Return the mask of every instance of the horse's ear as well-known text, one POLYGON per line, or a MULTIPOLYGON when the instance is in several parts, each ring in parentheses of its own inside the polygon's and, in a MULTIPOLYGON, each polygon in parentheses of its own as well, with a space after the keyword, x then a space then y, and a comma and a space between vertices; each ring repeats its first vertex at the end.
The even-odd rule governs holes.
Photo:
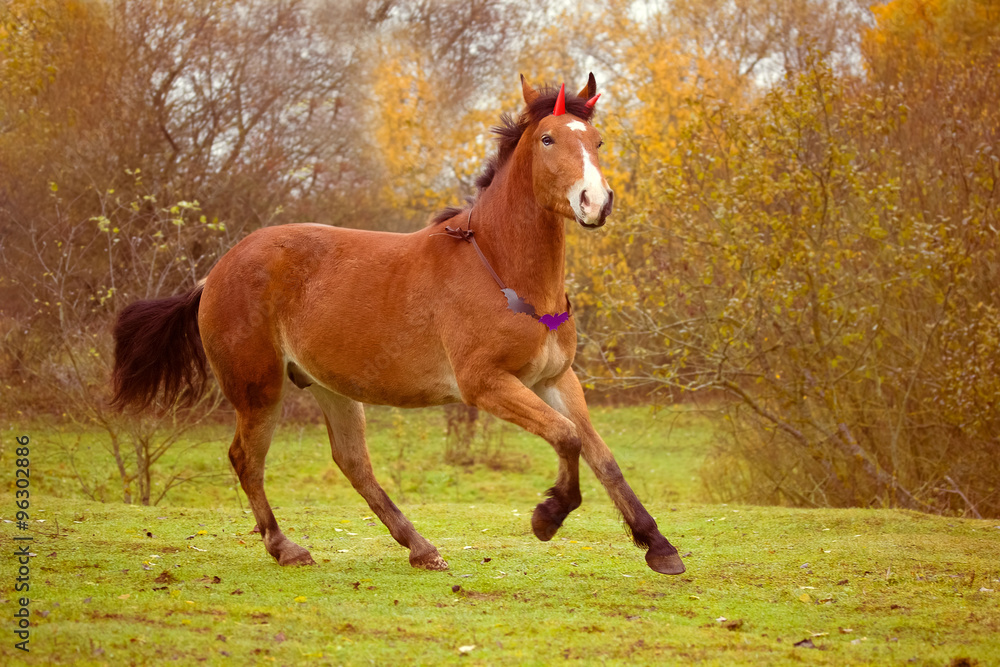
POLYGON ((589 75, 587 84, 580 91, 577 96, 584 99, 591 100, 596 94, 596 80, 592 71, 589 75))
POLYGON ((538 98, 539 94, 526 80, 523 74, 520 75, 522 88, 522 92, 525 103, 529 106, 538 98))

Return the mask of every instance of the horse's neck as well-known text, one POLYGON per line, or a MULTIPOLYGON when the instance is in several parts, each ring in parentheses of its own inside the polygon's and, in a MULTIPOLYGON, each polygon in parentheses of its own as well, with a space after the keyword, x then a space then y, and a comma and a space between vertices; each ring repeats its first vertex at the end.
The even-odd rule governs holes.
POLYGON ((565 281, 565 245, 564 224, 559 216, 543 209, 536 203, 532 188, 530 171, 515 168, 515 164, 508 164, 496 177, 493 184, 482 194, 473 214, 471 225, 479 242, 494 268, 504 282, 535 307, 539 314, 560 310, 564 307, 565 281))

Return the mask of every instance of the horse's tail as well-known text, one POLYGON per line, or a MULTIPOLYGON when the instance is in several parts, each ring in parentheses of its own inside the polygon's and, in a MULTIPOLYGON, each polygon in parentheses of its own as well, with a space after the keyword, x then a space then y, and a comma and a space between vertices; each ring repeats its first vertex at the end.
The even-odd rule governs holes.
POLYGON ((181 395, 190 404, 204 393, 207 379, 206 359, 200 335, 197 317, 203 286, 199 285, 188 293, 160 299, 138 301, 127 306, 118 316, 113 332, 115 343, 115 358, 112 376, 113 392, 112 406, 120 410, 130 407, 140 410, 149 406, 156 398, 162 387, 164 403, 170 405, 181 395))

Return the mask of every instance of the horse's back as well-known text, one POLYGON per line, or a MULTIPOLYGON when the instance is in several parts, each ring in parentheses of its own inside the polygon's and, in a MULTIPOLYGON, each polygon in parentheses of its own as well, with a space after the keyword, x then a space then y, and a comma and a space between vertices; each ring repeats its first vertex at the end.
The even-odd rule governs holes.
POLYGON ((199 321, 207 355, 214 368, 269 387, 283 377, 290 362, 305 373, 302 383, 317 382, 333 391, 367 402, 417 406, 459 399, 453 375, 436 328, 432 285, 437 283, 431 264, 421 253, 421 236, 298 224, 264 228, 249 235, 222 257, 206 281, 199 321))

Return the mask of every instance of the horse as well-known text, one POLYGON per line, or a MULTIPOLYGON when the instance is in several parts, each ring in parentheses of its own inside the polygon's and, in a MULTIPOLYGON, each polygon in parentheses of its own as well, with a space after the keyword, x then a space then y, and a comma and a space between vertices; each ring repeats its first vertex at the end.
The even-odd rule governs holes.
POLYGON ((590 122, 598 98, 593 73, 577 95, 549 87, 534 88, 521 76, 524 107, 518 116, 502 114, 497 147, 476 183, 477 193, 464 208, 447 208, 417 232, 405 234, 358 230, 308 223, 265 227, 250 233, 220 258, 203 281, 186 294, 136 302, 123 309, 114 325, 113 405, 122 411, 199 396, 206 390, 208 367, 236 412, 236 429, 228 456, 249 502, 267 552, 281 565, 313 565, 311 553, 282 534, 263 487, 265 460, 279 416, 286 378, 315 397, 324 416, 334 462, 400 545, 408 549, 410 565, 431 570, 448 569, 436 547, 420 535, 375 479, 366 443, 364 403, 411 408, 463 402, 523 428, 547 441, 559 456, 556 482, 532 514, 531 527, 538 540, 551 540, 569 513, 580 506, 579 459, 581 455, 602 483, 651 570, 668 575, 685 572, 684 563, 626 481, 612 453, 592 425, 580 381, 572 369, 578 338, 565 286, 565 218, 589 230, 603 226, 613 207, 613 194, 600 169, 601 135, 590 122))

